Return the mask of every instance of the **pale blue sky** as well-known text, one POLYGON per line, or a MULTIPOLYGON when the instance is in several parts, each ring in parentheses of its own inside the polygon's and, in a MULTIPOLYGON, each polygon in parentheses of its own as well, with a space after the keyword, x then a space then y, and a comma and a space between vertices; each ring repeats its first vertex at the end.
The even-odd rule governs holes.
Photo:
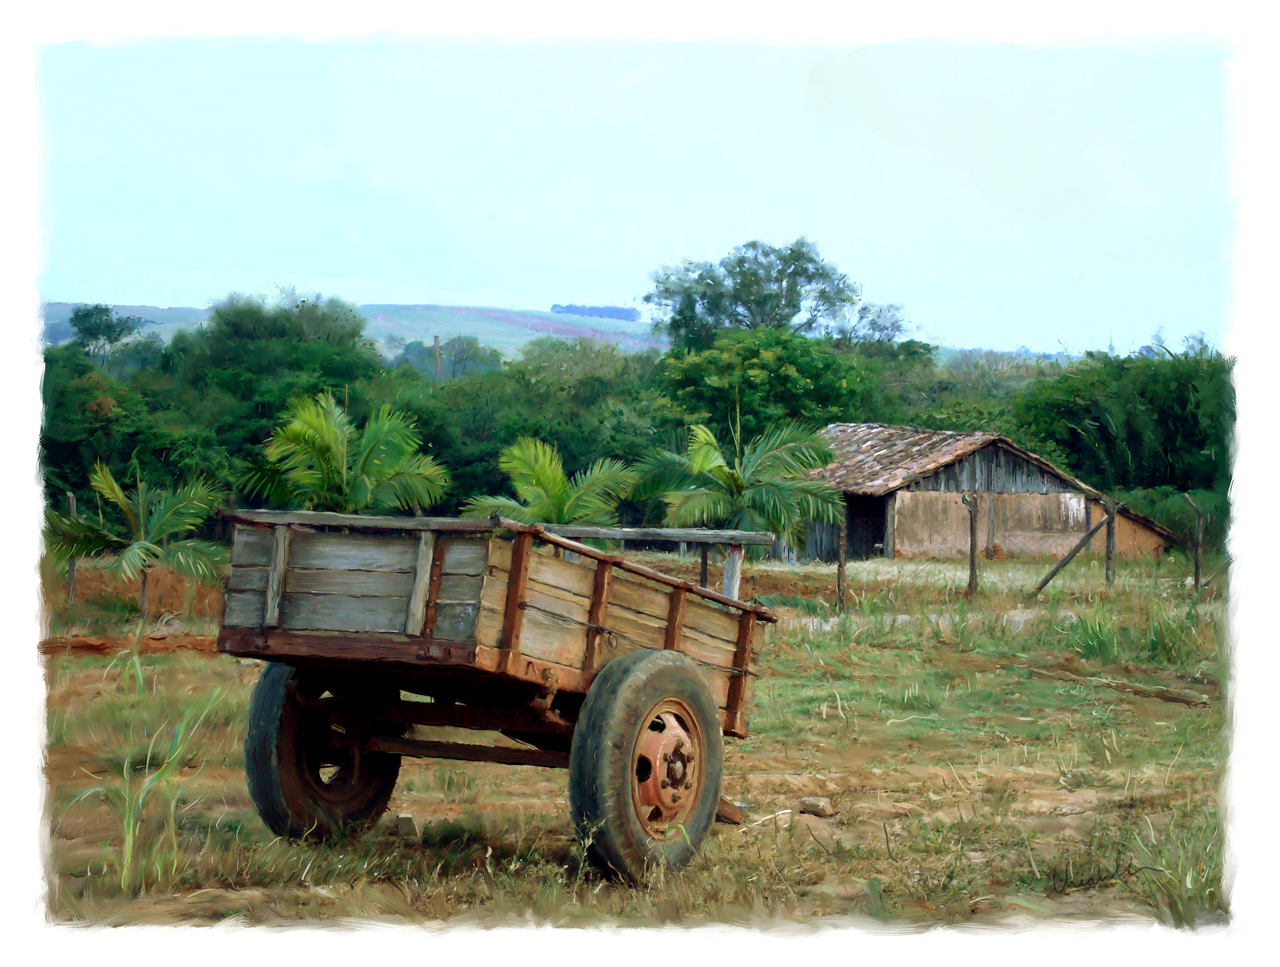
POLYGON ((684 258, 717 259, 749 238, 780 244, 805 234, 875 302, 901 302, 925 339, 957 346, 1133 350, 1162 328, 1172 346, 1196 330, 1218 343, 1230 319, 1233 218, 1229 187, 1223 46, 1047 48, 937 40, 824 51, 702 43, 383 40, 322 43, 173 40, 104 47, 76 43, 45 49, 40 66, 47 256, 39 287, 45 300, 204 306, 234 290, 268 294, 288 285, 364 303, 442 303, 546 309, 554 302, 632 305, 649 289, 653 270, 684 258))

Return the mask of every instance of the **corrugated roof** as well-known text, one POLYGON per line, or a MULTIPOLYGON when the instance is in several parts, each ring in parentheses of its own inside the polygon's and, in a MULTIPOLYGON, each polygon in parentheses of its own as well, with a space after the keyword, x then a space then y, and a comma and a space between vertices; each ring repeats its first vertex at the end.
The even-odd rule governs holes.
MULTIPOLYGON (((813 476, 831 483, 843 491, 870 496, 883 496, 995 442, 1048 471, 1090 497, 1101 500, 1105 495, 1039 457, 1021 448, 1002 435, 986 431, 970 433, 921 429, 870 423, 840 423, 827 426, 821 433, 832 445, 837 459, 827 467, 813 472, 813 476)), ((1171 542, 1177 536, 1153 520, 1126 508, 1121 508, 1122 515, 1154 530, 1171 542)))

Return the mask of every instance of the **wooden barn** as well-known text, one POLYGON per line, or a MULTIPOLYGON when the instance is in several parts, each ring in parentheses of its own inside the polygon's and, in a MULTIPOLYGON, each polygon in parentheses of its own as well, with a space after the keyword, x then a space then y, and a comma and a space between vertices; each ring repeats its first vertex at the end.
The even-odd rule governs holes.
MULTIPOLYGON (((958 558, 969 556, 969 512, 960 498, 966 493, 977 498, 979 539, 988 558, 1064 556, 1105 513, 1101 493, 996 433, 964 433, 870 424, 831 424, 824 432, 836 453, 836 462, 813 474, 837 486, 844 494, 847 512, 846 554, 852 559, 885 557, 958 558)), ((1161 554, 1176 538, 1169 530, 1141 515, 1121 509, 1116 528, 1116 556, 1130 559, 1161 554)), ((808 557, 833 561, 838 553, 838 528, 834 525, 810 526, 808 557)), ((1082 554, 1105 555, 1105 535, 1099 532, 1082 554)))

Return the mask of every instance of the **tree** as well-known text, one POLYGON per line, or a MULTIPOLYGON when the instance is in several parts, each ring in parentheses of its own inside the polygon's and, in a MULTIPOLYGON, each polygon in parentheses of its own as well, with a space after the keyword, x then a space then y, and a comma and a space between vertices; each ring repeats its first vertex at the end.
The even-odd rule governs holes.
POLYGON ((609 526, 616 524, 616 505, 627 496, 638 480, 638 475, 618 460, 602 459, 570 478, 566 474, 559 454, 555 448, 539 440, 525 437, 503 450, 499 463, 517 496, 474 496, 464 508, 462 516, 476 518, 497 514, 522 523, 578 524, 609 526))
POLYGON ((129 535, 121 538, 101 524, 51 511, 46 513, 45 540, 55 560, 113 555, 98 565, 105 571, 128 580, 139 579, 138 604, 141 617, 149 614, 148 576, 156 565, 164 565, 198 583, 216 583, 220 566, 226 562, 225 548, 207 542, 191 539, 170 542, 167 538, 196 529, 210 515, 225 494, 218 488, 200 477, 174 491, 155 489, 139 478, 132 494, 126 494, 103 463, 97 463, 90 475, 91 489, 120 509, 129 535))
POLYGON ((686 453, 660 452, 638 468, 644 477, 636 496, 659 494, 666 506, 666 526, 717 525, 731 529, 768 530, 797 550, 805 548, 805 522, 809 520, 837 523, 844 507, 840 493, 830 484, 812 478, 811 472, 831 464, 833 456, 829 445, 814 428, 791 420, 773 425, 744 446, 736 444, 727 454, 713 433, 703 425, 690 426, 686 453))
POLYGON ((660 410, 670 422, 685 425, 697 423, 708 425, 716 436, 727 437, 737 425, 745 438, 760 435, 771 425, 788 418, 818 425, 858 419, 874 389, 864 362, 856 356, 839 354, 827 342, 772 328, 755 330, 720 332, 711 348, 703 351, 672 350, 664 357, 660 380, 669 400, 660 410))
POLYGON ((299 400, 289 408, 286 424, 276 429, 262 450, 267 462, 252 466, 240 476, 240 484, 249 494, 257 493, 282 502, 298 502, 308 509, 357 514, 371 508, 411 509, 416 513, 440 500, 449 482, 446 470, 431 457, 417 452, 421 442, 412 418, 385 405, 369 417, 362 430, 358 430, 330 393, 322 393, 314 400, 299 400))
POLYGON ((121 317, 116 315, 111 306, 103 304, 77 306, 73 309, 69 320, 77 341, 84 349, 86 355, 104 357, 111 348, 141 327, 143 320, 135 316, 121 317))
POLYGON ((772 328, 804 333, 840 320, 860 299, 860 288, 831 265, 821 259, 815 246, 803 238, 781 249, 752 240, 716 263, 685 261, 679 268, 666 268, 655 274, 655 287, 643 300, 667 311, 667 318, 660 322, 676 346, 694 350, 708 349, 720 330, 772 328))

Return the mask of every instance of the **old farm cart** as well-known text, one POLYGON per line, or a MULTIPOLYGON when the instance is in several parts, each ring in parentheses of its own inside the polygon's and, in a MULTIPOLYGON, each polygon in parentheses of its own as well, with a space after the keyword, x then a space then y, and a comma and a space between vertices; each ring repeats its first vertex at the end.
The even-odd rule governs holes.
MULTIPOLYGON (((244 742, 249 791, 265 824, 282 836, 325 835, 370 824, 386 809, 404 755, 569 768, 571 817, 594 864, 635 880, 649 864, 682 865, 691 858, 719 812, 732 819, 733 805, 720 800, 723 736, 746 736, 761 623, 776 620, 768 610, 694 585, 543 529, 502 519, 399 518, 298 512, 222 511, 236 525, 219 652, 268 660, 253 695, 244 742), (498 731, 522 744, 510 747, 425 740, 408 734, 414 725, 498 731)), ((743 544, 771 542, 771 536, 744 532, 648 531, 644 537, 743 544)))

